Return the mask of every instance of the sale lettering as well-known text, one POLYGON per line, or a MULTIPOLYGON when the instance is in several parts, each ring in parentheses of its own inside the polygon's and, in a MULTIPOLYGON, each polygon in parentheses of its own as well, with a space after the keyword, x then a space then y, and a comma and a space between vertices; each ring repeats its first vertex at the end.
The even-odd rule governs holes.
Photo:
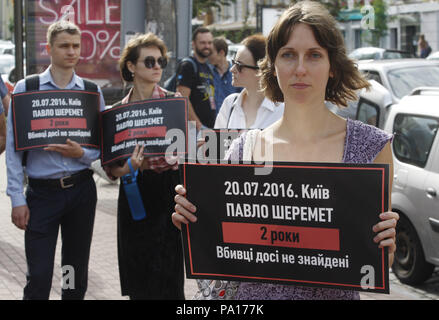
MULTIPOLYGON (((104 26, 113 25, 120 26, 120 1, 100 0, 102 1, 78 0, 64 1, 63 5, 58 5, 50 1, 39 0, 38 4, 42 13, 38 20, 45 25, 49 25, 61 19, 66 19, 75 23, 81 27, 83 40, 87 42, 87 48, 82 50, 81 59, 87 60, 91 60, 97 57, 102 60, 107 54, 114 59, 118 59, 120 55, 120 31, 108 29, 104 26), (101 26, 103 29, 97 30, 86 27, 89 26, 101 26)), ((43 42, 40 45, 43 51, 47 43, 43 42)))
POLYGON ((51 63, 46 49, 47 41, 45 35, 50 24, 62 20, 74 22, 81 30, 81 44, 80 63, 76 66, 75 70, 79 76, 94 80, 101 86, 122 86, 119 73, 116 67, 120 54, 120 26, 121 0, 58 0, 54 1, 44 0, 27 0, 26 5, 26 44, 29 54, 27 62, 28 73, 38 73, 51 63))

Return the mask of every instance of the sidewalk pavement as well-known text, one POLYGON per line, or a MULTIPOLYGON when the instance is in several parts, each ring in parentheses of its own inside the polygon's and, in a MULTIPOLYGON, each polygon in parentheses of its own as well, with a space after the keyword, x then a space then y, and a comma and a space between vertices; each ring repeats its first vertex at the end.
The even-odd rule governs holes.
MULTIPOLYGON (((116 228, 116 214, 118 186, 109 183, 95 175, 98 192, 98 200, 89 267, 89 285, 85 300, 126 300, 127 298, 120 295, 120 287, 117 254, 116 228)), ((24 249, 24 233, 12 224, 10 216, 11 211, 10 200, 6 195, 6 175, 5 156, 3 153, 0 157, 0 300, 22 300, 23 290, 26 280, 26 263, 24 249)), ((371 300, 420 299, 424 300, 439 299, 439 292, 430 293, 401 284, 391 272, 390 280, 391 284, 391 295, 361 293, 361 299, 371 300)), ((61 292, 60 239, 58 240, 52 288, 50 299, 59 300, 61 292)), ((191 299, 197 290, 196 282, 192 279, 185 279, 185 291, 186 299, 191 299)))

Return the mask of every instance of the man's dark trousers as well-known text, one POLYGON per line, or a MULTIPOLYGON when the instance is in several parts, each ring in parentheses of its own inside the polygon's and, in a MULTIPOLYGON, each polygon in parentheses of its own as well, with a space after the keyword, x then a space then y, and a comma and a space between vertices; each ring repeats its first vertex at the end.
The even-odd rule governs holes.
POLYGON ((85 178, 72 187, 64 189, 58 187, 34 185, 30 181, 26 193, 27 202, 30 212, 30 219, 25 234, 25 247, 28 270, 27 275, 27 283, 24 289, 24 299, 49 299, 52 281, 55 251, 59 228, 61 226, 62 251, 61 266, 72 266, 74 273, 72 278, 70 273, 66 274, 70 280, 74 280, 74 287, 70 282, 63 286, 68 288, 62 290, 62 299, 72 299, 79 300, 84 298, 87 289, 88 273, 88 266, 97 198, 96 186, 91 173, 89 178, 85 178))

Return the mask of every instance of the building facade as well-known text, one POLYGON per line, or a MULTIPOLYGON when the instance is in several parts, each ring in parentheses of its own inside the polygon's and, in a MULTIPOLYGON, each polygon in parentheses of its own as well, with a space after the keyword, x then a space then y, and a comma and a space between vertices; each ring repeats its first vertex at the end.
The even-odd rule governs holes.
POLYGON ((10 26, 13 21, 14 12, 13 4, 13 0, 0 0, 0 38, 3 39, 11 39, 13 35, 12 34, 10 30, 10 26))
POLYGON ((414 51, 416 46, 419 34, 424 34, 433 51, 439 50, 439 1, 429 1, 417 0, 407 1, 395 0, 390 2, 388 12, 390 17, 394 19, 388 24, 389 30, 389 34, 385 40, 385 45, 390 48, 395 48, 408 51, 414 51))
MULTIPOLYGON (((439 0, 386 0, 388 20, 387 24, 388 28, 386 35, 380 39, 379 46, 384 48, 395 49, 418 53, 417 42, 420 34, 424 34, 433 51, 439 50, 439 0)), ((365 31, 361 24, 363 17, 360 9, 351 8, 341 13, 341 16, 346 15, 349 17, 344 21, 340 21, 340 27, 343 31, 348 52, 356 48, 362 47, 371 46, 365 39, 364 35, 365 31)))
MULTIPOLYGON (((380 39, 380 47, 416 52, 419 34, 424 34, 433 51, 439 50, 439 0, 386 0, 387 8, 387 13, 389 17, 387 34, 380 39)), ((292 1, 288 0, 237 0, 229 6, 223 6, 219 9, 212 9, 208 27, 217 30, 238 30, 246 26, 252 28, 256 28, 257 18, 257 5, 278 6, 289 6, 292 1)), ((364 16, 361 12, 360 5, 367 5, 371 0, 347 0, 346 4, 348 8, 342 11, 339 18, 339 25, 344 35, 347 49, 349 52, 356 48, 370 46, 364 35, 365 31, 361 23, 364 16)))
POLYGON ((236 2, 229 5, 225 5, 218 9, 212 9, 212 15, 213 23, 207 27, 217 30, 236 30, 246 26, 250 28, 256 28, 257 16, 257 5, 276 6, 282 6, 287 7, 293 2, 289 0, 236 0, 236 2))

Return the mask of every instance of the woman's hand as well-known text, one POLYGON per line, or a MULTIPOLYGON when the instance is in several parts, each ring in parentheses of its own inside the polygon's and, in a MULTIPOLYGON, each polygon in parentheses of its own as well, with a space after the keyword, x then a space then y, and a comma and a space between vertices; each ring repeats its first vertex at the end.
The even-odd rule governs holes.
MULTIPOLYGON (((134 170, 135 171, 141 167, 144 159, 143 153, 144 149, 144 146, 142 145, 137 144, 135 148, 131 157, 131 164, 134 170)), ((126 166, 128 167, 128 171, 129 169, 128 163, 126 163, 126 166)))
POLYGON ((158 173, 160 173, 169 170, 178 170, 178 158, 173 156, 168 158, 162 156, 160 157, 150 157, 146 158, 142 165, 142 170, 152 170, 158 173))
POLYGON ((178 185, 174 188, 177 193, 174 199, 176 204, 175 207, 175 211, 172 215, 172 222, 177 228, 181 230, 181 223, 187 224, 190 222, 195 222, 198 220, 194 214, 196 211, 196 207, 183 196, 186 195, 186 189, 182 185, 178 185))
MULTIPOLYGON (((131 159, 131 164, 134 170, 135 170, 139 169, 142 165, 144 160, 143 151, 144 151, 144 147, 145 146, 137 144, 135 148, 130 159, 131 159)), ((122 167, 111 167, 111 174, 116 177, 120 177, 130 173, 130 169, 127 160, 122 167)))
POLYGON ((396 226, 400 216, 396 212, 388 211, 381 213, 379 216, 382 221, 373 226, 373 230, 376 234, 373 240, 374 242, 379 244, 379 248, 388 247, 389 249, 389 266, 391 266, 393 262, 394 253, 396 250, 396 244, 395 240, 396 236, 396 226))

